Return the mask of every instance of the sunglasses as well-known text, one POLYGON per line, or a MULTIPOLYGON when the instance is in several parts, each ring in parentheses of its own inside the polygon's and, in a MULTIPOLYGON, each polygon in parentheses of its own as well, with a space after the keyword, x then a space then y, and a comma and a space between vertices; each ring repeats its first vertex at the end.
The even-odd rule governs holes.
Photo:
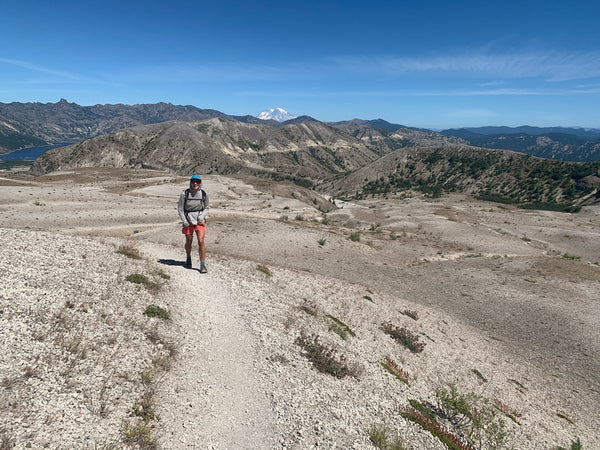
POLYGON ((190 183, 195 184, 201 184, 201 181, 197 180, 194 180, 190 183))

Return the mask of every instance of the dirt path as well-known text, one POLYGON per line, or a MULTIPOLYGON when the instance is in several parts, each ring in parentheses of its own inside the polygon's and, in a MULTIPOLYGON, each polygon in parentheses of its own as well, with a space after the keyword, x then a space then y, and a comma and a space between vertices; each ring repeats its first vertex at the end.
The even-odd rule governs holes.
POLYGON ((158 411, 161 417, 161 447, 169 449, 195 448, 235 449, 250 448, 272 448, 276 442, 274 418, 271 407, 253 360, 253 339, 236 309, 235 302, 227 283, 220 279, 218 267, 212 264, 208 274, 200 274, 197 269, 187 269, 182 266, 181 250, 147 243, 143 248, 144 253, 164 264, 171 278, 171 283, 178 297, 172 300, 177 305, 174 312, 175 318, 182 331, 182 341, 178 343, 178 355, 174 366, 161 384, 158 394, 158 411))

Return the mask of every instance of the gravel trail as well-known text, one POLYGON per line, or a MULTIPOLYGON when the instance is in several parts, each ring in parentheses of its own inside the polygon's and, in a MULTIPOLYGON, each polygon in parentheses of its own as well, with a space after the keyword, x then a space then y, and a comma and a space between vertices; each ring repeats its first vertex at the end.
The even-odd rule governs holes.
POLYGON ((172 300, 176 307, 176 321, 181 329, 182 341, 178 343, 178 361, 185 362, 177 365, 165 376, 158 395, 161 400, 159 412, 163 426, 161 444, 162 448, 272 448, 276 438, 272 435, 276 429, 270 403, 253 365, 253 337, 246 328, 237 310, 233 296, 226 283, 220 277, 216 266, 209 267, 209 273, 201 275, 197 268, 187 269, 183 267, 182 250, 178 252, 171 248, 154 245, 144 247, 146 252, 150 251, 157 260, 169 266, 168 271, 177 297, 172 300))

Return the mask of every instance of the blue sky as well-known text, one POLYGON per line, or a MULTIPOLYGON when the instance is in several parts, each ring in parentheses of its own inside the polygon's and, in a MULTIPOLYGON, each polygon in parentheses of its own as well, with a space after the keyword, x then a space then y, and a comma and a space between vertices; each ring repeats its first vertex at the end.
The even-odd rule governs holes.
POLYGON ((597 1, 457 1, 453 2, 351 1, 179 1, 68 1, 22 0, 3 5, 0 20, 0 102, 56 102, 63 98, 81 105, 167 102, 213 109, 232 115, 255 115, 270 107, 281 107, 295 115, 309 115, 321 121, 382 118, 392 123, 436 129, 489 125, 576 126, 600 128, 600 7, 597 1))

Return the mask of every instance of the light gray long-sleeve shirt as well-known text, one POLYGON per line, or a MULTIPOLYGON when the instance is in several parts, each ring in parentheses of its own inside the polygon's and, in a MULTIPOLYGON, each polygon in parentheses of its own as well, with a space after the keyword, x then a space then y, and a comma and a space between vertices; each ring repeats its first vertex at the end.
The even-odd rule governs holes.
POLYGON ((204 193, 204 203, 202 200, 202 189, 198 189, 195 193, 192 189, 189 189, 189 195, 187 195, 187 203, 186 200, 186 189, 181 193, 178 204, 178 213, 184 227, 191 225, 196 225, 205 222, 209 209, 209 202, 208 195, 204 193))

